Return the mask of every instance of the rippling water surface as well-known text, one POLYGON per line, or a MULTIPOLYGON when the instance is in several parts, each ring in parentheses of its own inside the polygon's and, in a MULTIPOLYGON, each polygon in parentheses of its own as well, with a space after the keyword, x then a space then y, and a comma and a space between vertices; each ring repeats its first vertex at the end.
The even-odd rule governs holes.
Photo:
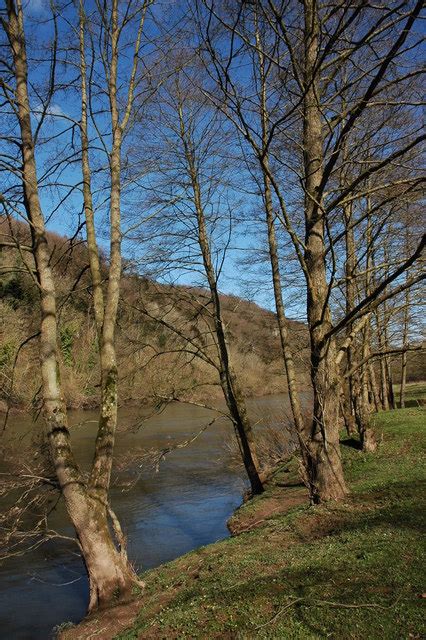
MULTIPOLYGON (((128 538, 129 556, 139 571, 154 567, 200 546, 222 539, 228 535, 226 521, 239 504, 246 484, 243 472, 232 468, 225 444, 233 434, 230 424, 222 419, 217 421, 188 446, 174 450, 161 464, 158 473, 145 470, 131 489, 124 491, 118 485, 112 489, 112 503, 128 538)), ((0 637, 9 640, 45 640, 52 637, 51 628, 65 621, 78 622, 84 615, 88 597, 87 583, 83 566, 73 547, 59 540, 21 557, 13 558, 0 565, 0 637)), ((141 420, 141 409, 120 410, 120 432, 117 438, 116 455, 121 456, 140 447, 145 450, 159 449, 187 440, 211 420, 214 414, 194 406, 175 404, 142 424, 136 433, 127 433, 125 429, 141 420)), ((73 442, 78 460, 83 467, 90 464, 96 427, 96 412, 70 412, 73 442)), ((268 418, 272 422, 289 407, 286 396, 273 396, 249 401, 252 417, 268 418)), ((15 435, 36 428, 27 417, 14 416, 9 420, 7 431, 15 435)), ((65 534, 73 535, 61 508, 53 516, 51 526, 65 534)))

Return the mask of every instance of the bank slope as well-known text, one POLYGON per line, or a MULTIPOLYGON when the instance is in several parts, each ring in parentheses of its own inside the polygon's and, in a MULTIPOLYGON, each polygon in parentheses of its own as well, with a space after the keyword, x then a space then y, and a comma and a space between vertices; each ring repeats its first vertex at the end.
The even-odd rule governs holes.
POLYGON ((424 552, 420 533, 424 525, 425 452, 424 411, 414 408, 379 414, 375 419, 375 426, 382 443, 377 454, 363 454, 349 441, 343 441, 342 448, 351 495, 344 503, 313 507, 307 505, 303 487, 298 486, 294 463, 282 468, 274 477, 265 495, 243 506, 231 520, 232 529, 245 532, 194 552, 145 574, 146 590, 140 601, 96 616, 61 636, 67 640, 92 637, 126 640, 137 638, 288 638, 383 639, 420 638, 424 636, 424 552))

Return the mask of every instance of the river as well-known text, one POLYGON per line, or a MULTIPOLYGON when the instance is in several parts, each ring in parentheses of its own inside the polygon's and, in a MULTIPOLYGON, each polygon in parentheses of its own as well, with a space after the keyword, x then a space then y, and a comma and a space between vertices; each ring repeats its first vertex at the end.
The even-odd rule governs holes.
MULTIPOLYGON (((225 445, 232 436, 232 427, 225 419, 219 419, 188 446, 173 450, 160 465, 158 472, 142 469, 136 483, 130 489, 117 485, 112 488, 111 501, 128 538, 129 556, 139 572, 151 568, 175 558, 191 550, 227 537, 226 521, 242 501, 242 495, 247 485, 244 472, 231 464, 231 456, 225 445)), ((53 637, 52 628, 66 621, 78 622, 84 616, 88 598, 88 591, 84 568, 72 545, 56 540, 22 556, 6 560, 0 567, 0 637, 9 640, 45 640, 53 637)), ((118 435, 115 452, 118 458, 141 447, 145 450, 159 449, 188 440, 213 418, 214 413, 199 407, 175 403, 142 423, 136 433, 129 433, 127 427, 137 424, 148 409, 122 408, 119 415, 120 431, 118 435)), ((70 411, 69 415, 74 450, 83 469, 91 463, 97 412, 70 411)), ((282 395, 248 400, 250 416, 267 424, 276 424, 288 410, 288 396, 282 395)), ((7 434, 21 434, 36 428, 28 417, 15 415, 9 418, 7 434)), ((53 513, 49 526, 64 534, 73 535, 62 508, 53 513)))

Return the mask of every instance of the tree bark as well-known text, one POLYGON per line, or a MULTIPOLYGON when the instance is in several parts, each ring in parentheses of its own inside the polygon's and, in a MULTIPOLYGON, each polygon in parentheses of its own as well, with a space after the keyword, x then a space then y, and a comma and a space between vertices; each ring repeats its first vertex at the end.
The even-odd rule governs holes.
POLYGON ((101 337, 104 314, 104 299, 102 285, 101 269, 94 220, 94 215, 91 180, 91 173, 89 157, 88 112, 87 69, 85 51, 85 17, 83 0, 80 0, 79 21, 80 70, 81 80, 81 121, 80 125, 81 137, 83 187, 83 198, 86 227, 87 242, 93 291, 93 303, 98 342, 101 337))
MULTIPOLYGON (((351 398, 351 406, 361 443, 362 450, 371 452, 376 449, 376 445, 374 433, 370 425, 370 415, 368 397, 364 389, 365 381, 365 366, 361 372, 356 366, 359 361, 357 357, 359 338, 358 336, 349 345, 347 349, 347 362, 349 371, 356 369, 349 377, 349 386, 351 398)), ((352 209, 350 205, 344 205, 346 252, 346 311, 347 315, 355 307, 356 295, 355 279, 356 275, 356 250, 352 219, 352 209)), ((365 330, 363 336, 362 347, 364 351, 367 347, 365 340, 365 330)), ((350 334, 354 325, 350 322, 346 331, 350 334)))
POLYGON ((369 387, 374 405, 375 411, 378 412, 381 410, 381 406, 380 395, 377 383, 376 375, 373 362, 368 362, 367 365, 368 377, 368 381, 369 387))
POLYGON ((284 364, 290 401, 296 432, 303 461, 306 468, 308 464, 306 447, 309 434, 306 428, 301 405, 297 380, 297 375, 292 350, 290 343, 288 327, 283 297, 275 225, 275 218, 271 188, 268 146, 269 126, 264 58, 257 23, 256 25, 256 34, 257 52, 259 64, 260 94, 260 113, 262 137, 262 160, 261 164, 263 176, 264 194, 264 201, 267 229, 269 256, 271 268, 273 289, 280 343, 284 364))
POLYGON ((119 299, 121 276, 121 155, 122 131, 120 124, 117 100, 118 50, 119 35, 118 12, 118 0, 113 0, 111 11, 111 53, 108 84, 112 134, 112 146, 109 163, 110 173, 110 254, 108 280, 104 309, 100 345, 101 383, 101 400, 99 424, 95 447, 95 451, 90 480, 90 488, 101 501, 106 502, 109 488, 118 411, 118 376, 115 347, 115 329, 119 299))
POLYGON ((343 420, 348 437, 352 438, 357 435, 357 431, 355 423, 355 419, 353 413, 351 409, 351 400, 350 402, 351 395, 350 388, 349 384, 345 384, 343 383, 341 388, 340 401, 341 412, 343 420))
MULTIPOLYGON (((368 362, 361 367, 360 382, 361 386, 360 395, 360 404, 359 408, 360 416, 360 420, 358 424, 358 428, 361 442, 362 450, 366 452, 374 452, 377 446, 375 435, 370 423, 371 408, 369 393, 368 362)), ((362 359, 368 358, 369 353, 369 340, 370 320, 368 319, 362 334, 362 359)))
MULTIPOLYGON (((352 206, 347 204, 343 206, 343 210, 345 229, 346 258, 345 263, 346 295, 346 313, 348 313, 354 308, 356 292, 355 283, 355 243, 353 231, 351 227, 352 217, 352 206)), ((348 380, 348 390, 349 394, 348 411, 354 423, 358 425, 359 421, 359 400, 358 395, 360 391, 359 378, 359 373, 357 368, 354 373, 349 375, 348 380)), ((356 366, 356 336, 355 340, 351 340, 346 351, 347 363, 348 372, 356 366)), ((353 330, 353 323, 348 323, 346 330, 347 338, 350 336, 353 330)))
MULTIPOLYGON (((389 398, 388 381, 386 367, 386 357, 382 356, 379 361, 380 365, 380 396, 382 409, 385 411, 389 411, 389 398)), ((378 342, 379 352, 385 351, 387 347, 384 335, 384 324, 385 320, 383 312, 383 325, 380 318, 380 310, 377 310, 376 314, 376 322, 378 342)))
MULTIPOLYGON (((404 350, 402 354, 401 365, 400 394, 400 408, 405 408, 405 396, 406 390, 407 370, 408 352, 407 354, 408 344, 408 338, 409 316, 410 295, 408 287, 405 293, 404 317, 403 324, 403 334, 402 338, 404 350)), ((408 271, 407 273, 407 279, 408 277, 408 271)))
POLYGON ((138 581, 133 569, 129 563, 124 548, 117 548, 112 538, 109 525, 107 508, 96 499, 89 497, 87 501, 87 508, 80 511, 79 516, 76 520, 75 527, 78 540, 83 552, 83 558, 89 578, 89 600, 88 611, 91 612, 99 608, 104 608, 110 606, 116 602, 131 598, 132 589, 138 581))
POLYGON ((339 405, 340 383, 336 361, 335 337, 325 339, 332 327, 325 262, 324 217, 321 200, 320 187, 322 179, 323 157, 322 124, 319 100, 319 85, 316 65, 318 57, 318 40, 319 30, 316 0, 304 0, 304 19, 305 23, 304 46, 305 51, 304 66, 303 136, 305 187, 305 261, 307 269, 307 310, 311 349, 311 376, 314 395, 313 418, 309 448, 309 476, 311 500, 315 502, 341 499, 347 492, 342 469, 339 441, 339 405))
MULTIPOLYGON (((374 404, 374 409, 377 413, 381 409, 380 396, 377 384, 376 375, 374 365, 371 361, 367 361, 362 370, 363 380, 364 403, 368 397, 369 404, 374 404)), ((365 295, 369 296, 371 292, 372 278, 371 271, 374 266, 374 249, 372 240, 371 225, 371 211, 370 198, 368 195, 367 202, 366 255, 366 268, 365 291, 365 295)), ((366 358, 370 354, 372 330, 371 325, 371 318, 369 315, 363 333, 363 357, 366 358)))
POLYGON ((386 372, 388 392, 388 401, 390 409, 396 409, 394 390, 393 389, 393 379, 392 375, 390 358, 386 356, 386 372))

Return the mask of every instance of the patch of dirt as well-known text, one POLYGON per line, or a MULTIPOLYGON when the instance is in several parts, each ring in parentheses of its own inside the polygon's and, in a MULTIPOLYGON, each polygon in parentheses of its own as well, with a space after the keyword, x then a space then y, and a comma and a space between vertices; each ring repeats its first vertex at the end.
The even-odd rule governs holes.
MULTIPOLYGON (((123 603, 110 608, 101 610, 88 616, 77 625, 59 632, 56 636, 57 640, 109 640, 133 625, 142 607, 150 612, 150 616, 153 616, 166 606, 186 584, 192 580, 198 580, 200 576, 200 569, 204 561, 200 558, 194 565, 194 561, 184 562, 170 575, 170 585, 163 590, 156 589, 154 593, 146 592, 129 602, 123 603), (173 582, 175 575, 178 580, 173 582)), ((161 638, 156 629, 147 629, 140 633, 140 638, 161 638)), ((203 558, 205 552, 200 550, 198 554, 203 558)), ((166 640, 174 640, 173 636, 168 636, 166 640)))
POLYGON ((304 543, 339 533, 345 528, 349 526, 355 513, 360 516, 363 514, 367 515, 380 507, 380 503, 375 495, 365 494, 360 501, 360 496, 347 496, 345 502, 335 503, 331 503, 317 507, 306 517, 302 517, 298 518, 294 531, 298 537, 299 542, 304 543))
POLYGON ((58 640, 109 640, 127 628, 132 624, 140 610, 142 602, 139 598, 93 614, 87 617, 75 627, 71 627, 58 632, 57 637, 58 640))
POLYGON ((233 515, 229 520, 227 524, 229 530, 233 536, 252 530, 260 526, 267 520, 272 517, 280 514, 284 514, 292 508, 306 503, 308 498, 306 487, 301 486, 296 488, 292 487, 287 489, 279 487, 270 497, 262 498, 258 503, 255 509, 245 513, 244 506, 233 515))

